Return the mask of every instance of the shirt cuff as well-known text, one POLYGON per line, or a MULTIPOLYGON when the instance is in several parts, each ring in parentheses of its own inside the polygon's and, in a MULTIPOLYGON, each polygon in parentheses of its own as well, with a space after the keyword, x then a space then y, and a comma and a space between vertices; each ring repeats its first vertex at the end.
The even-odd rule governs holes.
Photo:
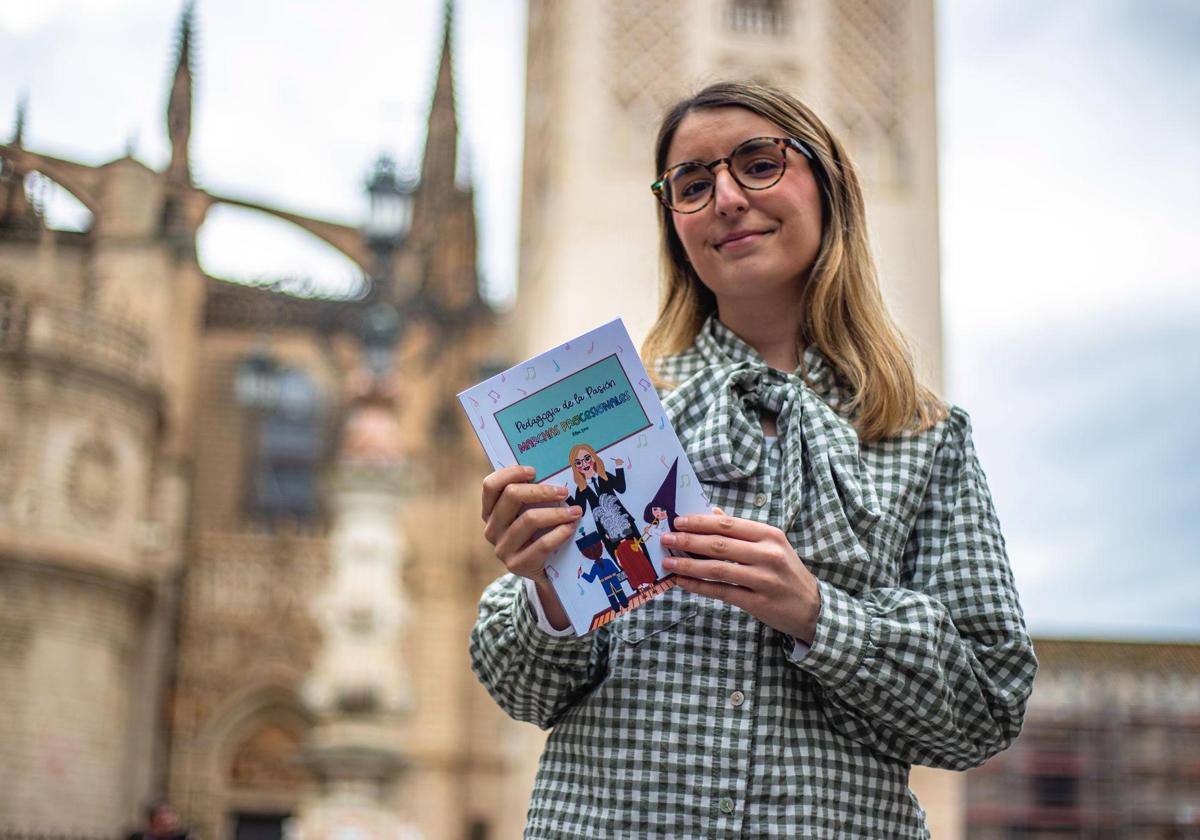
POLYGON ((569 625, 565 628, 561 629, 554 628, 547 619, 534 580, 527 578, 523 578, 528 607, 532 609, 536 622, 537 627, 547 634, 555 638, 572 637, 576 635, 573 626, 569 625))
POLYGON ((811 647, 801 656, 797 657, 800 642, 788 658, 794 665, 810 674, 826 689, 833 690, 842 686, 857 673, 871 645, 871 617, 859 601, 843 591, 823 581, 817 580, 821 598, 821 606, 811 647))

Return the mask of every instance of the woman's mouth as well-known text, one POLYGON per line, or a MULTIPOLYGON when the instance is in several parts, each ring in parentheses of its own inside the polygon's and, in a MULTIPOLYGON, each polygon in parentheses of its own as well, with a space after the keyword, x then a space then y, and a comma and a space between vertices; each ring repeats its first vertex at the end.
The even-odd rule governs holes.
POLYGON ((716 244, 716 251, 734 251, 751 246, 765 237, 770 231, 743 230, 729 233, 716 244))

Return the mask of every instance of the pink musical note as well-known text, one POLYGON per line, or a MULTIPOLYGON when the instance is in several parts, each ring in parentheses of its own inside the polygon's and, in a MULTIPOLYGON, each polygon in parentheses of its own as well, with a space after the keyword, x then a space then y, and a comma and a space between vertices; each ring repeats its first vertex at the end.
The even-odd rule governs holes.
POLYGON ((660 456, 660 462, 664 465, 662 466, 667 467, 669 466, 666 461, 665 456, 661 455, 660 456))
POLYGON ((524 389, 517 387, 516 391, 517 390, 521 393, 523 397, 528 396, 528 392, 524 389))
POLYGON ((590 345, 586 352, 586 353, 590 355, 593 352, 594 348, 594 340, 590 345))
POLYGON ((483 419, 481 415, 479 418, 479 423, 478 427, 481 431, 485 429, 485 424, 483 419))
POLYGON ((501 395, 493 389, 488 392, 488 396, 492 399, 493 403, 498 402, 501 395))
POLYGON ((503 384, 506 380, 506 373, 502 373, 501 376, 501 381, 503 384))
POLYGON ((639 380, 639 384, 642 388, 644 392, 648 391, 652 387, 650 382, 643 378, 639 380))
POLYGON ((632 469, 632 462, 631 460, 627 455, 624 460, 625 460, 625 465, 628 469, 632 469))
POLYGON ((479 405, 478 401, 473 398, 474 397, 469 397, 474 407, 479 407, 479 405))

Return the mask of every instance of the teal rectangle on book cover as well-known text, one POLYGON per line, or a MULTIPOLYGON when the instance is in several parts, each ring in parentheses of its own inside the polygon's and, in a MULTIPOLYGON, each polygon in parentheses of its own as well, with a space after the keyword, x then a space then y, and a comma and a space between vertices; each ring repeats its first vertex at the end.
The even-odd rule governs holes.
POLYGON ((570 466, 568 462, 571 447, 583 442, 598 451, 645 429, 651 425, 643 407, 616 354, 607 357, 495 413, 495 418, 517 462, 536 469, 535 481, 540 481, 570 466))

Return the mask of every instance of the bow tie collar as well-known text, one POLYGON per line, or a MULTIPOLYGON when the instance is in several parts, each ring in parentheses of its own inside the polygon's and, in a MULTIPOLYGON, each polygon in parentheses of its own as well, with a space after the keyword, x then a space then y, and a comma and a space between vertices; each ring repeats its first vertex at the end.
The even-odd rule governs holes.
MULTIPOLYGON (((758 354, 713 318, 698 334, 696 344, 708 366, 680 385, 663 400, 669 414, 683 419, 681 441, 701 482, 713 484, 738 482, 758 473, 764 453, 763 415, 773 415, 782 447, 784 486, 785 523, 790 524, 801 507, 804 491, 823 493, 835 490, 844 502, 869 516, 878 514, 878 504, 873 485, 861 461, 858 437, 852 425, 833 410, 803 378, 768 367, 758 354)), ((821 355, 814 350, 805 353, 805 368, 813 385, 831 387, 834 373, 821 355)))

